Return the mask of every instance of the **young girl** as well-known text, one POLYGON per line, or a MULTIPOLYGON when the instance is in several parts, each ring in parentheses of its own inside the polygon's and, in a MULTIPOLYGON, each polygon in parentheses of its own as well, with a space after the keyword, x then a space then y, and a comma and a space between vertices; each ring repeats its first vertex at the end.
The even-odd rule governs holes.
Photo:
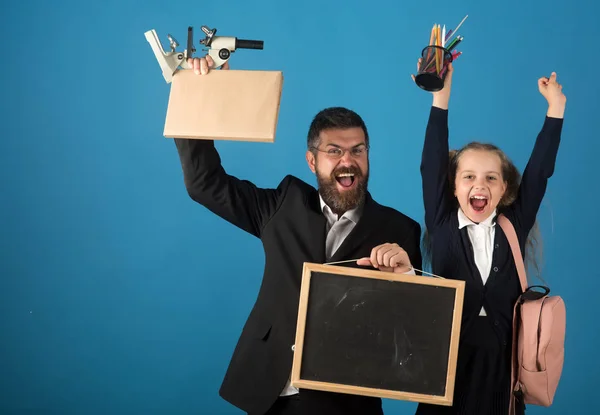
MULTIPOLYGON (((464 280, 466 283, 453 407, 419 404, 416 414, 508 415, 511 395, 511 355, 513 307, 522 290, 508 241, 499 225, 495 223, 498 214, 503 213, 514 225, 523 251, 531 231, 549 179, 553 173, 561 135, 566 99, 554 73, 548 78, 539 78, 538 84, 539 91, 549 104, 544 122, 521 180, 517 169, 500 149, 491 144, 471 143, 456 152, 450 152, 448 142, 448 108, 453 70, 450 66, 443 90, 433 93, 433 102, 426 131, 421 167, 428 246, 431 256, 432 272, 443 277, 464 280)), ((524 413, 523 404, 517 404, 517 413, 524 413)))

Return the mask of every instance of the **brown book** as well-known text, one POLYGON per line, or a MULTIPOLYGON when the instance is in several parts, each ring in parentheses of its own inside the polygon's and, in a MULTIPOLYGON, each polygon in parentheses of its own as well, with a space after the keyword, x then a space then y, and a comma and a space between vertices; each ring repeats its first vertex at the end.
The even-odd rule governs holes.
POLYGON ((203 75, 197 75, 190 69, 176 71, 172 81, 163 135, 168 138, 202 139, 264 142, 274 142, 276 133, 283 81, 283 73, 278 71, 236 70, 215 70, 203 75))

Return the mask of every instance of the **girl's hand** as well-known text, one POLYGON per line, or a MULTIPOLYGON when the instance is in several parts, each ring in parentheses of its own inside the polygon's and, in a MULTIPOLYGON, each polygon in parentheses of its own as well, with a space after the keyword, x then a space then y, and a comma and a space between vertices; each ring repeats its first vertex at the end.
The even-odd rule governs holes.
POLYGON ((557 75, 553 71, 550 77, 551 78, 543 77, 538 80, 538 87, 540 92, 548 102, 548 116, 556 118, 563 118, 566 102, 566 97, 562 91, 562 85, 557 82, 557 75))
MULTIPOLYGON (((453 70, 452 62, 448 67, 447 74, 445 78, 444 87, 441 91, 432 92, 433 98, 433 106, 443 109, 448 109, 449 102, 451 89, 453 70)), ((418 71, 422 58, 419 58, 417 62, 417 71, 418 71)), ((411 74, 411 78, 415 81, 415 76, 411 74)))
POLYGON ((452 81, 453 69, 452 63, 449 63, 447 72, 444 83, 444 87, 441 91, 433 92, 433 106, 443 109, 448 109, 451 90, 452 81))

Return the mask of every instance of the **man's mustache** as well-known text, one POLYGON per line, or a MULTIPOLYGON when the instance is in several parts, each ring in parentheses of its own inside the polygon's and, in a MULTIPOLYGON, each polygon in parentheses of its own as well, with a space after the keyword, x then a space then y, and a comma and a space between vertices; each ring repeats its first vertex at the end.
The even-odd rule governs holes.
POLYGON ((362 177, 362 173, 358 167, 352 166, 345 166, 335 169, 332 173, 332 177, 334 178, 338 175, 344 173, 352 173, 357 177, 362 177))

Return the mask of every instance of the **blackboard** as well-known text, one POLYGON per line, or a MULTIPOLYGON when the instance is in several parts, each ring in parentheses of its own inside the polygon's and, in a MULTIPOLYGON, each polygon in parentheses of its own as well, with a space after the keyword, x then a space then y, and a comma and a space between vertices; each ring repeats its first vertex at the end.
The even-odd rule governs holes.
POLYGON ((292 385, 302 388, 446 405, 452 405, 464 291, 464 281, 392 273, 339 266, 304 263, 292 374, 292 385))

